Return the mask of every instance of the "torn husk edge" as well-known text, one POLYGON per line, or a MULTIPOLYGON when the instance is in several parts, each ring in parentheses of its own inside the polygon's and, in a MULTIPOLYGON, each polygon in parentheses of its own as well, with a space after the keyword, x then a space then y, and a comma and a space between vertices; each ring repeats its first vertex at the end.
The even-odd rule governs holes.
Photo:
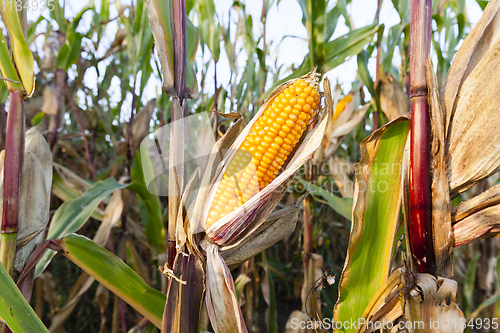
POLYGON ((206 277, 205 283, 206 291, 205 299, 208 314, 214 331, 218 333, 246 333, 247 331, 238 301, 233 279, 230 271, 219 253, 219 246, 207 240, 203 240, 200 244, 206 253, 206 267, 205 271, 206 277))

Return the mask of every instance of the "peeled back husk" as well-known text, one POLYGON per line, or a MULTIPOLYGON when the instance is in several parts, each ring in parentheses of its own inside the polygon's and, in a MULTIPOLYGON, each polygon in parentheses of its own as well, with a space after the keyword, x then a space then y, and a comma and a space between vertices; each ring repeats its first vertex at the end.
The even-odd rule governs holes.
MULTIPOLYGON (((25 152, 19 198, 19 209, 17 243, 17 248, 14 263, 14 273, 20 273, 23 269, 26 261, 37 245, 45 240, 45 232, 49 218, 50 194, 52 179, 52 154, 47 141, 37 129, 33 128, 26 132, 25 143, 25 152)), ((0 196, 3 195, 3 168, 0 174, 0 196)), ((0 215, 3 210, 3 204, 0 200, 0 215)))
MULTIPOLYGON (((228 245, 233 242, 237 241, 238 237, 255 219, 257 223, 262 223, 270 214, 286 190, 287 186, 285 186, 299 168, 314 152, 320 145, 328 120, 321 105, 317 113, 315 126, 313 130, 304 134, 304 138, 298 144, 284 165, 281 173, 268 185, 256 195, 234 211, 219 220, 206 230, 206 234, 216 243, 220 245, 228 245)), ((218 168, 209 188, 207 197, 203 205, 201 221, 202 225, 206 226, 206 219, 218 185, 229 162, 249 132, 252 126, 263 113, 276 95, 299 79, 307 81, 316 80, 316 75, 314 71, 298 79, 291 80, 275 89, 270 95, 249 124, 245 128, 234 142, 218 168)))
POLYGON ((460 333, 464 331, 462 324, 465 320, 463 313, 455 302, 455 299, 458 286, 456 281, 440 277, 437 278, 429 274, 413 274, 405 276, 405 285, 413 285, 409 292, 404 294, 405 300, 405 319, 407 323, 417 323, 413 328, 412 332, 419 333, 460 333), (411 280, 406 278, 411 276, 411 280))
POLYGON ((452 63, 441 92, 441 101, 443 105, 445 117, 446 151, 447 170, 451 197, 455 197, 479 181, 500 170, 500 130, 500 119, 497 115, 497 111, 500 104, 500 76, 495 74, 500 71, 500 0, 492 0, 488 5, 480 20, 465 40, 452 63))

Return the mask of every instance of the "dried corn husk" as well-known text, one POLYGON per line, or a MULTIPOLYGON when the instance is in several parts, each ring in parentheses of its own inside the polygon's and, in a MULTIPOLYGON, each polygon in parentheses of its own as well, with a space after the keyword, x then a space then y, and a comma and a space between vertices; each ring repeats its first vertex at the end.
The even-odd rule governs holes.
MULTIPOLYGON (((21 272, 24 267, 26 261, 36 246, 44 240, 45 236, 45 232, 49 218, 50 194, 52 179, 52 156, 50 148, 46 140, 36 128, 32 128, 26 132, 25 140, 25 152, 19 198, 19 209, 17 243, 17 248, 14 263, 14 271, 16 274, 21 272)), ((0 198, 3 193, 3 168, 0 173, 0 198)), ((3 203, 0 202, 0 215, 3 209, 3 203)))
MULTIPOLYGON (((269 215, 274 207, 278 202, 286 189, 284 185, 290 180, 298 169, 314 152, 319 146, 329 118, 325 116, 324 110, 319 109, 317 123, 313 130, 305 135, 304 139, 290 156, 284 167, 284 169, 274 180, 255 196, 240 207, 215 223, 206 231, 207 235, 216 243, 222 245, 227 245, 236 241, 238 237, 248 226, 254 219, 263 222, 269 215)), ((203 227, 206 223, 206 217, 220 180, 228 163, 231 159, 250 130, 251 127, 263 113, 268 105, 277 94, 298 80, 294 79, 276 88, 270 95, 249 124, 245 128, 236 139, 225 156, 222 162, 218 167, 209 189, 207 193, 207 197, 203 205, 201 216, 201 223, 203 227)), ((313 72, 302 77, 303 80, 311 82, 316 80, 316 74, 313 72)))
POLYGON ((235 243, 228 246, 221 246, 220 251, 221 255, 230 269, 234 268, 265 250, 290 234, 294 230, 298 218, 299 208, 302 201, 305 195, 297 201, 295 205, 282 209, 271 214, 266 221, 259 226, 252 229, 247 232, 235 243))
POLYGON ((237 298, 232 276, 222 257, 219 253, 218 245, 205 240, 200 244, 206 253, 207 259, 206 272, 206 299, 207 309, 212 326, 217 333, 242 333, 247 331, 237 298))
MULTIPOLYGON (((130 146, 132 151, 135 152, 139 146, 142 140, 149 134, 150 124, 151 119, 156 105, 156 99, 151 99, 147 103, 134 118, 132 123, 130 135, 130 146)), ((130 123, 126 123, 124 128, 124 132, 126 137, 129 135, 130 123)))
POLYGON ((460 333, 464 331, 460 324, 465 320, 462 312, 455 302, 455 299, 458 286, 456 281, 440 277, 437 278, 429 274, 413 274, 405 276, 405 281, 406 286, 413 286, 408 293, 404 293, 405 299, 405 320, 413 323, 422 322, 423 326, 413 328, 410 332, 421 333, 460 333))
POLYGON ((442 103, 444 108, 445 118, 447 169, 450 187, 450 193, 453 198, 479 181, 500 170, 500 149, 498 145, 500 141, 500 119, 496 114, 500 101, 500 76, 492 74, 500 71, 500 1, 492 0, 488 5, 480 20, 465 40, 453 61, 442 89, 442 103))
MULTIPOLYGON (((333 114, 331 120, 327 126, 321 147, 314 153, 314 160, 321 162, 330 158, 334 153, 342 141, 343 137, 354 130, 363 119, 366 112, 369 106, 368 104, 360 109, 356 109, 356 98, 352 98, 350 102, 346 104, 344 109, 337 119, 334 119, 333 114)), ((332 91, 326 86, 324 87, 325 91, 325 105, 335 110, 341 99, 341 91, 338 85, 332 91)), ((353 90, 348 94, 354 95, 353 90)))
POLYGON ((384 73, 381 77, 380 82, 380 105, 383 113, 385 114, 389 121, 391 121, 405 114, 410 111, 410 101, 408 96, 401 87, 396 81, 392 75, 388 75, 384 73))
POLYGON ((58 105, 55 88, 51 85, 48 85, 44 87, 43 94, 43 102, 42 107, 41 109, 44 114, 53 116, 57 115, 58 105))

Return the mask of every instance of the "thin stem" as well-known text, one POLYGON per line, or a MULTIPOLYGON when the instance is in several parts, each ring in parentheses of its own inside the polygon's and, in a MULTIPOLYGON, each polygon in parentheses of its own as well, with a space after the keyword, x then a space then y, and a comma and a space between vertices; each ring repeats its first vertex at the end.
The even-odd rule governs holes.
POLYGON ((431 0, 411 0, 410 46, 411 108, 412 115, 411 122, 410 147, 409 212, 409 241, 414 264, 417 270, 422 273, 435 274, 436 270, 432 236, 431 199, 431 184, 430 167, 431 163, 430 148, 430 124, 427 101, 427 88, 425 74, 425 65, 429 55, 431 36, 431 0))
POLYGON ((185 95, 186 71, 186 7, 185 0, 175 0, 173 5, 174 11, 173 29, 174 77, 174 84, 177 94, 177 100, 172 100, 171 127, 170 135, 169 182, 169 190, 175 187, 172 185, 178 183, 177 193, 169 193, 168 238, 169 255, 168 262, 172 268, 177 253, 175 235, 178 209, 182 209, 180 202, 180 198, 184 184, 184 169, 182 165, 184 158, 184 121, 181 121, 186 115, 187 108, 184 102, 185 95))

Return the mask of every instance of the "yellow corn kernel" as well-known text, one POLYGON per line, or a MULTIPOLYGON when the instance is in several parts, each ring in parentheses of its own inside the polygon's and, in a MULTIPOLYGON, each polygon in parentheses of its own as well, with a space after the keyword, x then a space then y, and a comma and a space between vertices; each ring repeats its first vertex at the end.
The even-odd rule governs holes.
POLYGON ((223 216, 232 212, 242 205, 273 181, 297 143, 313 117, 320 102, 316 84, 299 79, 276 96, 273 101, 269 102, 267 107, 261 116, 254 124, 227 167, 212 201, 207 218, 207 229, 223 216))
POLYGON ((334 118, 335 121, 342 113, 345 109, 347 104, 348 104, 352 101, 353 97, 351 94, 347 94, 349 95, 344 96, 338 103, 335 109, 334 118))

